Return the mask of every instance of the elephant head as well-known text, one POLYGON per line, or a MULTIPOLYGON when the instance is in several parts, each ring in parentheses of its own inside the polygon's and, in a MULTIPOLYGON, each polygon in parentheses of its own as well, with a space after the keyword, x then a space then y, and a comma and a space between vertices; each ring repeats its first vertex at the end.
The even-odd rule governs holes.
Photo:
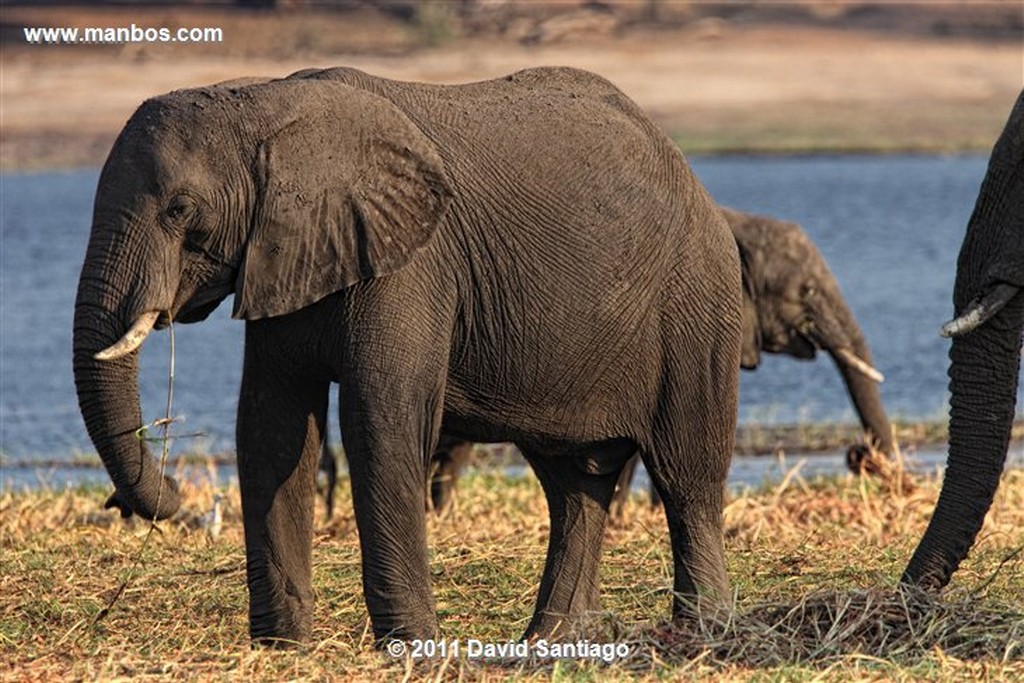
POLYGON ((1005 461, 1015 411, 1024 315, 1024 298, 1019 293, 1024 284, 1024 95, 1022 91, 992 152, 959 255, 953 299, 956 318, 943 328, 943 335, 952 336, 949 373, 951 390, 948 459, 941 493, 929 525, 903 575, 902 582, 936 590, 945 586, 971 547, 994 498, 1005 461))
POLYGON ((117 489, 107 505, 149 518, 163 518, 175 513, 180 501, 173 480, 162 478, 138 432, 142 422, 138 396, 138 347, 152 328, 204 319, 228 295, 234 294, 234 317, 248 320, 290 313, 360 280, 387 274, 403 266, 432 236, 443 215, 450 195, 441 160, 433 145, 413 123, 386 99, 337 83, 284 79, 277 81, 246 81, 172 93, 145 102, 132 116, 115 143, 100 176, 89 243, 79 282, 74 319, 74 372, 80 407, 89 433, 117 489))
POLYGON ((722 211, 732 230, 739 248, 743 272, 743 335, 741 367, 754 370, 759 364, 761 352, 784 354, 803 359, 814 358, 818 350, 826 350, 836 363, 864 428, 884 453, 892 454, 896 448, 877 384, 884 378, 874 367, 867 342, 824 259, 809 238, 798 225, 769 218, 747 214, 723 207, 722 211))

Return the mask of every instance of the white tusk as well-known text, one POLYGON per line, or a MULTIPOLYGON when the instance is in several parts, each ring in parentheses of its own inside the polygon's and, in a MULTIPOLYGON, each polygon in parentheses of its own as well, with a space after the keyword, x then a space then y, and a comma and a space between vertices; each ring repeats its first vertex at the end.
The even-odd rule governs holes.
POLYGON ((941 336, 948 337, 960 336, 972 331, 982 325, 997 313, 1020 291, 1019 287, 1005 283, 1000 283, 985 295, 974 300, 967 306, 967 310, 957 318, 944 324, 940 332, 941 336))
POLYGON ((844 363, 853 368, 874 381, 880 383, 884 381, 884 375, 872 366, 859 357, 847 348, 838 348, 835 353, 844 363))
POLYGON ((129 354, 139 348, 152 329, 160 314, 158 311, 151 311, 141 315, 121 339, 111 346, 93 355, 95 359, 105 361, 117 359, 129 354))

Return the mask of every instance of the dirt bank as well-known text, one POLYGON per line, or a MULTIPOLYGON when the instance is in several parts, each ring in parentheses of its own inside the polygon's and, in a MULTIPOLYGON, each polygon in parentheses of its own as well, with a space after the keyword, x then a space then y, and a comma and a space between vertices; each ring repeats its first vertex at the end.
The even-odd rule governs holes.
POLYGON ((0 167, 4 170, 99 165, 121 125, 143 98, 169 90, 247 75, 283 75, 307 66, 351 65, 387 77, 454 83, 496 76, 529 66, 556 64, 586 68, 607 76, 635 98, 690 152, 925 151, 985 150, 991 146, 1021 85, 1021 44, 1002 35, 974 35, 967 31, 885 31, 806 22, 700 17, 686 22, 586 28, 526 39, 523 32, 457 35, 424 33, 425 27, 368 12, 245 13, 195 8, 95 8, 5 8, 2 37, 3 59, 0 167), (24 26, 128 26, 219 27, 225 31, 223 43, 199 45, 30 45, 24 41, 24 26))

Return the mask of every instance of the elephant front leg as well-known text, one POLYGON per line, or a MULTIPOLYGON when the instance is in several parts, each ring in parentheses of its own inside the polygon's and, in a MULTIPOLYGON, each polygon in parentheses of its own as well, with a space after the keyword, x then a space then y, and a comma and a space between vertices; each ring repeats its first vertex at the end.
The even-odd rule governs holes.
MULTIPOLYGON (((433 638, 438 630, 428 564, 424 494, 431 451, 440 421, 439 411, 413 411, 404 415, 390 409, 369 411, 355 407, 362 404, 358 389, 343 387, 342 392, 349 407, 342 411, 342 427, 348 459, 354 507, 359 534, 362 559, 364 596, 377 642, 392 638, 407 640, 433 638)), ((392 405, 403 406, 415 405, 416 401, 396 400, 392 405)))
POLYGON ((274 362, 257 362, 247 345, 246 360, 239 405, 237 427, 238 467, 242 499, 247 559, 247 576, 250 599, 250 635, 255 642, 280 646, 304 641, 311 632, 313 601, 311 559, 316 474, 327 407, 328 382, 287 372, 274 362))

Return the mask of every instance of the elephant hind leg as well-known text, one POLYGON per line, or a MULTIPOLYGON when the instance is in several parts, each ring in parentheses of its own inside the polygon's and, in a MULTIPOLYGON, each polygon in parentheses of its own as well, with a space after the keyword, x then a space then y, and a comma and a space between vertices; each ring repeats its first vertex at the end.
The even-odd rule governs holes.
POLYGON ((640 451, 654 488, 663 502, 672 545, 674 568, 673 618, 680 618, 703 607, 728 603, 730 591, 724 558, 722 515, 727 472, 733 443, 732 427, 708 430, 710 415, 693 416, 678 428, 672 438, 660 439, 654 447, 640 451))
MULTIPOLYGON (((716 351, 700 361, 702 378, 691 369, 694 361, 681 355, 670 357, 658 413, 649 442, 641 445, 641 456, 654 488, 662 500, 672 543, 674 578, 673 618, 683 617, 701 608, 722 606, 730 602, 731 594, 724 558, 723 512, 726 481, 734 445, 737 413, 738 354, 727 353, 730 347, 737 350, 738 335, 728 335, 710 348, 716 351)), ((702 348, 695 342, 681 341, 672 348, 702 348)))
POLYGON ((609 507, 620 473, 632 449, 623 454, 620 443, 610 442, 593 448, 585 458, 523 452, 543 486, 548 504, 551 526, 547 557, 533 617, 523 637, 551 637, 569 632, 576 620, 584 614, 600 610, 598 566, 609 507))
POLYGON ((433 456, 433 464, 430 482, 430 499, 433 510, 440 515, 452 504, 456 490, 458 479, 462 470, 471 458, 473 447, 473 442, 455 440, 442 436, 433 456))
POLYGON ((325 516, 327 523, 332 520, 334 508, 334 498, 338 477, 337 461, 330 447, 328 433, 327 421, 325 422, 322 437, 322 444, 318 470, 324 474, 325 480, 323 493, 325 505, 325 516))

